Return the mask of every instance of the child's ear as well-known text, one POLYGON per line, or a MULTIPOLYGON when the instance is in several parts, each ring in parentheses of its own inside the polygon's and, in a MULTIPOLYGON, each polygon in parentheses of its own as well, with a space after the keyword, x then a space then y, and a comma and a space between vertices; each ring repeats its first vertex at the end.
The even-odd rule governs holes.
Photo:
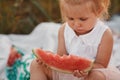
POLYGON ((97 12, 97 16, 100 17, 104 10, 104 8, 102 7, 100 8, 98 8, 97 12))

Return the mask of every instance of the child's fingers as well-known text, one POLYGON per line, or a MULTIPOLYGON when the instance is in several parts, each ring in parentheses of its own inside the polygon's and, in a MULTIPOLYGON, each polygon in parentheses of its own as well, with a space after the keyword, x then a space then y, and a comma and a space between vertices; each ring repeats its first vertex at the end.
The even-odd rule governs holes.
POLYGON ((82 75, 79 71, 80 70, 75 70, 73 73, 74 76, 79 78, 83 76, 82 75))
POLYGON ((76 69, 73 73, 73 75, 79 78, 82 77, 86 77, 88 74, 88 72, 81 71, 77 70, 76 69))
POLYGON ((88 75, 88 72, 83 71, 79 71, 82 76, 84 77, 88 75))
POLYGON ((45 68, 50 68, 40 59, 36 59, 36 62, 40 65, 47 67, 45 68))
POLYGON ((41 65, 42 64, 44 63, 39 59, 36 59, 36 62, 41 65))
POLYGON ((39 62, 39 59, 37 57, 36 62, 39 62))

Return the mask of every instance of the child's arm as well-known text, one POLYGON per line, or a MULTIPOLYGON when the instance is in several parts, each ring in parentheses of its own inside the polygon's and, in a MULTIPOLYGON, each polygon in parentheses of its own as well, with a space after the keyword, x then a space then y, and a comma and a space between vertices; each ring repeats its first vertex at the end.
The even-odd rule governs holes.
POLYGON ((57 54, 61 55, 61 56, 65 54, 67 54, 67 52, 65 46, 64 36, 64 32, 65 24, 64 24, 60 27, 58 35, 58 45, 57 54))
MULTIPOLYGON (((111 56, 113 45, 113 39, 111 31, 109 30, 110 29, 106 30, 102 38, 100 45, 99 45, 97 54, 96 59, 95 61, 92 69, 101 68, 106 68, 107 67, 111 56)), ((79 71, 78 70, 74 71, 73 75, 77 77, 86 77, 91 74, 91 72, 87 73, 83 71, 79 71)))
POLYGON ((97 54, 95 62, 93 68, 102 68, 100 67, 105 68, 107 67, 111 56, 113 45, 113 37, 111 31, 108 29, 107 29, 104 34, 101 41, 100 45, 99 45, 97 54))

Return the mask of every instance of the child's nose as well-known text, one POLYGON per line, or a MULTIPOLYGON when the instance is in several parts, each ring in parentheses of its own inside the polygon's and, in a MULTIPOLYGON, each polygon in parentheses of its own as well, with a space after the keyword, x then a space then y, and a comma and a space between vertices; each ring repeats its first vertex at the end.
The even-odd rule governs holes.
POLYGON ((75 21, 74 25, 77 27, 81 26, 81 22, 79 21, 75 21))

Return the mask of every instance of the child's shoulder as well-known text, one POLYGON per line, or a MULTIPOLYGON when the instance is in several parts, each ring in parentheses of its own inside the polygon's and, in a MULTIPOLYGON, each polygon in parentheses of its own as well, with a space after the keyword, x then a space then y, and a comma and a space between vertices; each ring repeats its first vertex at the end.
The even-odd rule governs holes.
POLYGON ((61 32, 65 32, 64 31, 66 24, 67 23, 63 23, 59 29, 59 33, 61 32))

